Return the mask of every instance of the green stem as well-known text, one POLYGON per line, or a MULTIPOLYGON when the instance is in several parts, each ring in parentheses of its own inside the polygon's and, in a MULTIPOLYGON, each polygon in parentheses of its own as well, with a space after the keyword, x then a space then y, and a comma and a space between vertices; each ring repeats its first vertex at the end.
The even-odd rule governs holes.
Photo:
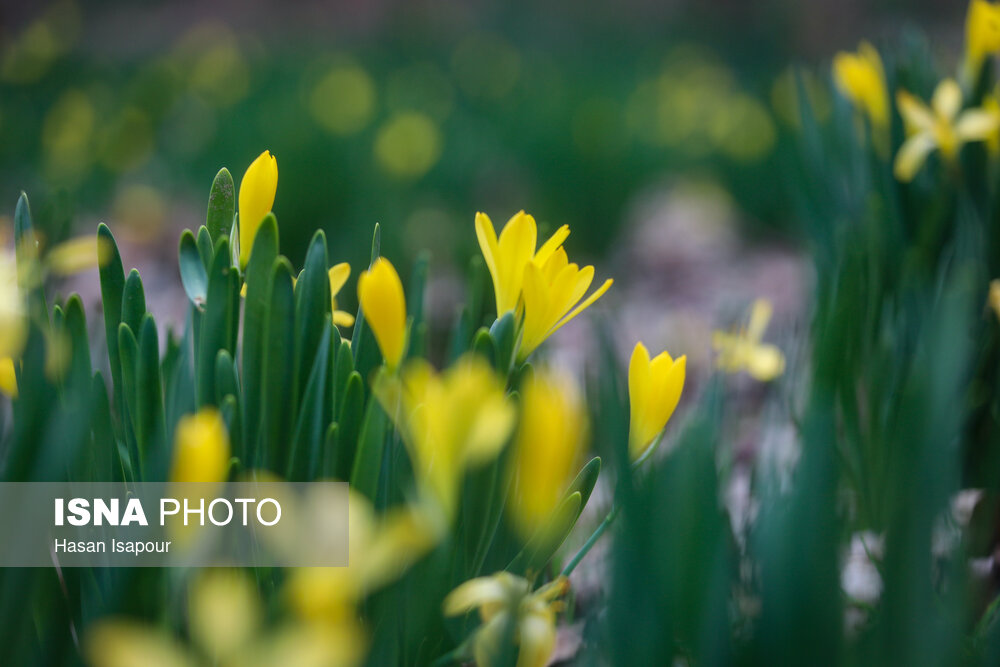
POLYGON ((615 520, 620 510, 620 506, 616 502, 612 507, 608 514, 572 559, 565 567, 562 572, 562 576, 568 577, 575 569, 580 562, 594 546, 599 539, 607 530, 615 520))

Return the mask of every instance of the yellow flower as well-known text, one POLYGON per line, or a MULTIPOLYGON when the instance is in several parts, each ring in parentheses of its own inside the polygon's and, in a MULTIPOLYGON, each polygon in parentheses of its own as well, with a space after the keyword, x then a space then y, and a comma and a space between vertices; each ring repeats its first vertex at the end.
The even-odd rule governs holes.
POLYGON ((242 571, 217 568, 209 568, 198 571, 190 587, 188 597, 188 620, 190 637, 204 649, 213 662, 217 663, 233 655, 237 650, 251 641, 260 628, 264 616, 255 582, 242 571))
POLYGON ((25 306, 18 283, 18 269, 13 252, 0 250, 0 357, 19 357, 27 338, 27 327, 25 306))
POLYGON ((983 0, 972 0, 968 9, 966 23, 966 51, 965 62, 966 72, 969 82, 973 83, 978 76, 983 63, 986 57, 1000 50, 1000 5, 983 0))
POLYGON ((332 310, 333 323, 338 326, 348 327, 353 325, 355 320, 354 316, 349 313, 337 309, 337 295, 345 284, 350 275, 350 265, 346 263, 340 263, 330 268, 328 272, 332 302, 331 306, 332 310))
POLYGON ((358 282, 358 296, 365 319, 371 328, 387 365, 392 370, 397 369, 405 353, 406 343, 406 308, 404 292, 399 276, 391 263, 387 259, 379 257, 368 271, 362 272, 358 282))
POLYGON ((903 89, 897 93, 897 104, 905 125, 908 137, 897 154, 894 167, 896 178, 904 182, 910 181, 924 163, 929 153, 937 148, 945 160, 954 161, 964 143, 985 140, 996 130, 1000 121, 997 115, 981 108, 968 109, 960 113, 962 106, 962 92, 957 82, 952 79, 945 79, 936 87, 930 107, 903 89))
POLYGON ((634 461, 641 457, 662 431, 672 415, 679 401, 685 380, 686 355, 674 360, 665 350, 651 360, 647 348, 640 342, 635 345, 631 358, 628 377, 630 406, 630 424, 629 447, 630 457, 634 461))
POLYGON ((56 275, 70 275, 82 272, 100 266, 110 258, 109 242, 103 238, 95 239, 92 235, 87 235, 68 240, 53 247, 46 255, 45 260, 47 268, 56 275))
POLYGON ((752 304, 748 325, 737 334, 718 331, 714 332, 712 342, 718 353, 717 366, 722 370, 729 373, 737 373, 744 370, 759 381, 770 381, 782 374, 785 366, 784 355, 776 346, 760 342, 772 314, 772 305, 764 299, 758 299, 752 304))
POLYGON ((276 158, 265 149, 248 167, 240 184, 239 193, 239 255, 241 267, 245 267, 249 259, 256 233, 263 219, 272 209, 277 187, 278 173, 276 158))
POLYGON ((14 361, 11 357, 0 357, 0 393, 12 398, 17 398, 18 394, 18 389, 14 361))
POLYGON ((594 269, 591 265, 580 269, 576 263, 569 263, 564 248, 558 247, 544 263, 529 262, 524 271, 523 298, 524 308, 522 339, 518 357, 523 361, 546 339, 592 304, 606 292, 614 282, 609 278, 588 296, 583 298, 593 279, 594 269))
POLYGON ((503 385, 489 364, 476 355, 466 355, 439 375, 425 360, 410 361, 399 378, 383 374, 375 381, 375 394, 385 410, 395 421, 408 448, 422 496, 449 522, 457 507, 461 483, 466 469, 487 463, 498 455, 514 426, 515 411, 505 394, 503 385))
POLYGON ((540 264, 545 263, 569 235, 568 225, 561 226, 536 253, 537 231, 536 222, 532 216, 520 211, 507 222, 498 239, 490 218, 484 213, 476 213, 475 224, 478 241, 493 282, 498 318, 510 311, 516 311, 519 305, 526 266, 532 260, 540 264))
POLYGON ((990 282, 988 296, 988 304, 994 311, 998 318, 1000 318, 1000 279, 995 279, 990 282))
POLYGON ((177 425, 175 433, 175 444, 170 478, 172 482, 219 482, 227 480, 230 460, 230 444, 225 424, 220 413, 214 408, 202 408, 198 413, 181 418, 177 425))
POLYGON ((857 53, 839 52, 833 59, 833 72, 836 83, 845 96, 859 109, 865 112, 874 126, 885 127, 889 125, 889 102, 883 64, 878 52, 868 41, 861 41, 857 53))
POLYGON ((565 606, 559 599, 568 591, 569 581, 564 577, 560 577, 532 592, 530 581, 503 571, 491 576, 473 579, 461 584, 447 596, 444 602, 445 616, 457 616, 478 608, 482 622, 472 638, 472 652, 478 667, 492 667, 511 624, 513 624, 515 643, 519 645, 517 667, 545 667, 556 645, 556 616, 565 606))
POLYGON ((355 614, 356 605, 372 592, 396 580, 434 545, 436 535, 426 516, 409 507, 393 508, 378 516, 369 500, 361 494, 349 490, 348 543, 348 566, 339 568, 313 567, 296 568, 286 584, 285 594, 292 609, 302 618, 313 621, 337 621, 355 614))
POLYGON ((529 379, 522 391, 522 412, 511 465, 513 479, 508 501, 518 527, 526 537, 530 537, 547 520, 562 498, 568 484, 572 480, 584 441, 587 422, 587 416, 579 396, 574 387, 563 379, 547 373, 539 372, 529 379))
POLYGON ((197 664, 190 652, 178 641, 152 626, 148 626, 135 621, 122 619, 102 619, 89 628, 82 644, 87 663, 96 667, 132 667, 138 665, 156 665, 160 667, 192 667, 197 664))

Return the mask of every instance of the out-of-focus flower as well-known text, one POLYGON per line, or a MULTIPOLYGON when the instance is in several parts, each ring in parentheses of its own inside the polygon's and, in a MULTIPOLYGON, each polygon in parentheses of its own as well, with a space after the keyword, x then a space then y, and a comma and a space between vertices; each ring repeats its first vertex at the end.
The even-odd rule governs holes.
POLYGON ((559 246, 543 265, 531 260, 527 265, 524 272, 523 299, 524 309, 522 341, 518 356, 521 360, 525 359, 545 340, 600 298, 613 285, 613 279, 608 279, 588 296, 583 298, 593 279, 594 266, 586 266, 581 269, 574 263, 569 263, 565 250, 559 246))
POLYGON ((752 304, 748 325, 737 334, 715 331, 712 340, 713 346, 718 353, 716 365, 722 370, 729 373, 737 373, 745 370, 755 379, 766 382, 774 379, 783 373, 785 365, 784 355, 776 346, 761 342, 772 313, 772 306, 767 300, 758 299, 752 304))
POLYGON ((26 309, 18 283, 18 267, 13 253, 6 250, 0 250, 0 357, 19 357, 27 337, 26 309))
POLYGON ((14 360, 10 357, 0 357, 0 393, 12 398, 17 398, 18 394, 18 390, 14 360))
POLYGON ((349 496, 348 537, 349 560, 347 566, 339 568, 309 567, 294 569, 284 591, 292 609, 301 617, 310 621, 338 622, 342 619, 354 617, 357 603, 376 590, 396 580, 435 544, 436 534, 425 515, 409 507, 396 507, 378 517, 371 503, 361 494, 351 491, 349 496))
POLYGON ((877 149, 884 155, 888 150, 888 134, 890 119, 890 111, 889 98, 883 64, 878 52, 868 41, 862 41, 856 53, 840 52, 834 57, 833 64, 834 78, 839 88, 855 107, 865 113, 871 123, 872 131, 872 139, 877 149))
POLYGON ((986 57, 1000 50, 1000 5, 983 0, 971 0, 967 13, 966 24, 966 43, 965 66, 966 75, 971 83, 977 78, 983 63, 986 57))
POLYGON ((575 471, 583 444, 587 423, 586 411, 574 386, 564 379, 548 373, 539 372, 533 375, 523 387, 521 417, 511 462, 513 480, 508 501, 517 525, 525 536, 530 537, 545 523, 562 498, 575 471))
POLYGON ((988 304, 993 310, 999 319, 1000 317, 1000 279, 995 279, 990 282, 988 296, 988 304))
POLYGON ((556 616, 563 608, 564 604, 559 599, 568 591, 569 583, 565 577, 560 577, 532 592, 530 581, 503 571, 491 576, 472 579, 462 584, 450 593, 444 601, 445 616, 457 616, 478 608, 482 623, 472 638, 472 650, 477 666, 486 667, 493 665, 506 637, 512 632, 514 641, 519 646, 517 667, 545 667, 556 643, 556 616))
POLYGON ((110 247, 107 239, 87 235, 68 240, 57 245, 47 252, 45 259, 46 266, 54 274, 62 276, 76 274, 90 269, 97 268, 109 259, 110 247))
POLYGON ((810 111, 819 123, 825 123, 831 114, 831 102, 828 87, 809 69, 789 66, 775 80, 771 89, 770 102, 777 116, 790 127, 797 128, 801 126, 802 112, 800 105, 800 85, 810 111))
POLYGON ((177 425, 175 433, 175 444, 170 478, 171 482, 201 482, 208 483, 225 481, 228 475, 230 456, 230 443, 225 424, 220 413, 214 408, 208 407, 198 412, 181 418, 177 425))
POLYGON ((336 135, 350 135, 362 130, 371 120, 375 112, 376 92, 375 84, 368 72, 356 64, 343 63, 335 66, 316 83, 309 96, 308 107, 313 118, 323 128, 336 135))
POLYGON ((944 79, 935 89, 930 107, 903 89, 897 93, 897 104, 905 125, 908 137, 897 154, 894 166, 896 178, 904 182, 911 181, 933 150, 937 149, 946 161, 954 161, 965 142, 984 141, 1000 126, 1000 118, 983 108, 974 108, 961 111, 963 99, 961 89, 954 79, 944 79))
POLYGON ((259 601, 259 594, 252 580, 242 571, 216 568, 210 568, 201 571, 191 583, 188 598, 188 615, 189 631, 194 642, 201 646, 214 662, 224 661, 251 640, 260 627, 263 616, 259 601))
POLYGON ((530 261, 545 263, 570 234, 568 225, 562 225, 536 252, 537 226, 533 217, 521 210, 511 218, 504 227, 498 239, 490 218, 484 213, 476 213, 475 226, 478 241, 493 282, 498 317, 518 308, 522 291, 525 268, 530 261))
POLYGON ((265 150, 251 164, 247 169, 240 184, 239 195, 239 238, 241 267, 245 267, 249 259, 256 233, 265 216, 272 210, 278 179, 278 169, 275 157, 265 150))
POLYGON ((329 269, 328 274, 330 286, 332 303, 332 313, 333 323, 338 326, 348 327, 353 325, 355 320, 354 316, 344 311, 338 310, 337 305, 337 295, 343 287, 350 275, 350 266, 347 262, 337 264, 329 269))
POLYGON ((95 153, 93 146, 95 129, 97 122, 97 113, 88 95, 80 90, 71 89, 64 92, 45 114, 42 125, 41 140, 47 175, 62 183, 76 183, 84 176, 93 162, 95 153))
POLYGON ((374 262, 369 270, 363 271, 358 281, 358 295, 365 320, 371 327, 386 364, 391 371, 398 368, 405 352, 407 340, 407 319, 405 297, 401 281, 394 267, 387 259, 380 257, 374 262))
POLYGON ((425 114, 413 111, 395 113, 378 131, 375 138, 374 151, 377 162, 387 172, 395 177, 414 179, 421 177, 437 163, 441 155, 443 139, 440 130, 432 119, 425 114))
POLYGON ((139 665, 155 665, 159 667, 192 667, 197 664, 190 651, 175 639, 152 627, 134 621, 122 619, 108 619, 97 622, 89 629, 84 639, 83 645, 86 662, 96 667, 135 667, 139 665))
POLYGON ((633 462, 641 457, 662 431, 672 415, 679 401, 685 380, 686 355, 674 360, 667 351, 663 351, 651 360, 647 348, 639 341, 635 346, 630 361, 628 379, 629 384, 630 418, 629 452, 633 462))
POLYGON ((439 375, 425 360, 414 360, 408 363, 399 378, 382 374, 377 380, 374 391, 385 410, 395 421, 408 447, 423 498, 442 514, 448 524, 456 509, 462 480, 466 469, 487 463, 498 455, 514 425, 516 411, 505 394, 503 385, 489 364, 476 355, 466 355, 439 375))

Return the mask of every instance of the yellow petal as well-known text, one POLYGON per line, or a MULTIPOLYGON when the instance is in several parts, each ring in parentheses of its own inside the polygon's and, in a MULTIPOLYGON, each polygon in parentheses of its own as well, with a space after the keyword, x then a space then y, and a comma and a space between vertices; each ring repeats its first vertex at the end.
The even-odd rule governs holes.
POLYGON ((355 316, 347 312, 339 310, 334 310, 332 316, 333 323, 339 327, 350 327, 354 325, 355 321, 355 316))
POLYGON ((132 621, 122 620, 103 620, 92 626, 85 636, 83 645, 87 663, 97 667, 191 667, 197 663, 175 639, 159 631, 132 621))
POLYGON ((578 315, 587 308, 597 301, 613 285, 613 279, 608 279, 584 301, 577 306, 567 315, 563 317, 549 333, 551 335, 578 315))
POLYGON ((774 345, 764 344, 753 347, 747 357, 747 369, 751 376, 760 381, 766 382, 774 379, 783 373, 785 365, 785 360, 781 351, 774 345))
POLYGON ((498 578, 492 577, 480 577, 465 582, 452 591, 444 600, 443 607, 445 616, 454 616, 466 613, 483 605, 504 602, 508 595, 507 589, 498 578))
POLYGON ((898 109, 909 134, 921 131, 929 132, 933 131, 936 121, 933 112, 920 100, 905 90, 899 90, 896 96, 898 109))
POLYGON ((68 240, 52 248, 45 257, 46 265, 54 274, 63 276, 79 273, 99 266, 100 258, 108 254, 99 250, 99 244, 107 244, 106 240, 87 235, 68 240))
POLYGON ((501 288, 500 275, 497 263, 499 252, 498 242, 494 227, 490 219, 485 213, 477 212, 475 219, 475 228, 478 241, 487 267, 490 273, 493 284, 498 317, 504 313, 501 309, 501 288))
POLYGON ((405 352, 406 340, 406 309, 404 291, 397 272, 391 263, 385 258, 378 258, 369 270, 362 273, 358 282, 359 301, 366 320, 371 327, 387 365, 391 369, 397 369, 405 352))
POLYGON ((527 613, 520 623, 518 629, 520 648, 516 667, 545 667, 555 647, 556 641, 556 631, 554 615, 546 609, 527 613))
POLYGON ((248 167, 240 184, 239 193, 239 238, 241 267, 245 267, 248 261, 256 234, 263 219, 272 209, 277 187, 278 173, 276 158, 265 149, 248 167))
POLYGON ((650 374, 650 360, 648 350, 641 342, 637 342, 633 350, 630 360, 628 376, 630 411, 630 451, 634 452, 642 450, 650 442, 647 413, 646 409, 650 394, 651 379, 650 374))
POLYGON ((995 279, 991 281, 989 286, 988 299, 988 303, 999 319, 1000 317, 1000 280, 995 279))
POLYGON ((534 260, 538 264, 543 265, 547 262, 549 258, 562 244, 569 236, 570 230, 568 225, 562 225, 539 249, 535 255, 534 260))
POLYGON ((959 116, 954 129, 957 136, 962 142, 980 141, 985 140, 995 133, 1000 125, 1000 115, 981 109, 968 109, 959 116))
POLYGON ((746 332, 746 338, 751 341, 760 341, 763 337, 764 332, 771 318, 773 310, 771 303, 765 299, 756 299, 751 306, 751 311, 746 332))
POLYGON ((175 433, 175 441, 170 479, 173 482, 224 482, 228 475, 230 456, 230 444, 226 427, 221 415, 215 408, 207 407, 192 415, 185 416, 178 422, 175 433))
POLYGON ((351 269, 348 263, 344 262, 337 264, 329 269, 328 273, 331 293, 332 298, 338 294, 350 276, 351 269))
POLYGON ((903 183, 911 181, 923 165, 928 155, 935 148, 935 141, 929 133, 921 132, 910 137, 904 142, 897 154, 894 164, 894 176, 903 183))
POLYGON ((0 360, 0 393, 12 398, 18 398, 18 388, 14 362, 12 358, 3 356, 0 360))
POLYGON ((522 210, 510 219, 501 232, 498 242, 499 254, 496 261, 499 273, 500 291, 498 301, 498 316, 508 311, 515 310, 520 296, 524 271, 525 267, 534 256, 537 238, 537 228, 534 218, 522 210))
POLYGON ((961 109, 963 97, 959 84, 953 79, 948 78, 941 81, 937 86, 933 94, 931 105, 933 110, 942 118, 949 122, 953 121, 961 109))
POLYGON ((252 639, 261 624, 262 612, 258 591, 253 583, 243 571, 220 569, 205 569, 197 575, 191 586, 188 603, 189 610, 188 623, 189 632, 198 645, 216 662, 232 654, 252 639))

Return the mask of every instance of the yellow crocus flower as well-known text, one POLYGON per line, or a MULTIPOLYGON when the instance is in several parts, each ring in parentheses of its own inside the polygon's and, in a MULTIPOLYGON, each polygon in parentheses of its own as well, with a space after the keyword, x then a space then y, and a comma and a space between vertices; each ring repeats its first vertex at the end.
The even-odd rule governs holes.
POLYGON ((651 360, 647 348, 639 341, 635 346, 631 357, 628 376, 630 407, 629 453, 633 461, 640 458, 663 430, 677 406, 684 386, 686 369, 686 355, 674 360, 665 350, 651 360))
POLYGON ((569 235, 568 225, 561 226, 536 252, 537 226, 532 216, 520 211, 507 222, 498 239, 490 218, 482 212, 476 214, 475 223, 477 238, 493 283, 498 318, 510 311, 516 311, 519 305, 526 265, 533 260, 539 264, 544 264, 569 235))
POLYGON ((967 13, 966 24, 966 40, 965 73, 969 84, 974 83, 986 58, 1000 50, 1000 5, 983 0, 971 0, 967 13))
POLYGON ((374 262, 369 270, 362 272, 358 282, 358 296, 365 319, 371 328, 387 365, 391 371, 398 368, 406 349, 407 319, 404 291, 399 276, 392 264, 386 259, 380 257, 374 262))
POLYGON ((394 420, 408 448, 422 497, 448 524, 454 515, 464 473, 469 468, 485 464, 496 457, 506 442, 515 422, 515 409, 505 394, 503 385, 490 365, 479 356, 470 354, 463 357, 442 373, 437 373, 428 362, 418 359, 408 362, 399 378, 382 373, 375 382, 375 394, 385 410, 394 420))
POLYGON ((722 370, 729 373, 737 373, 745 370, 757 380, 766 382, 774 379, 783 373, 785 366, 785 357, 776 346, 760 342, 772 314, 772 306, 767 300, 757 299, 752 306, 747 327, 736 334, 717 331, 713 333, 712 343, 718 354, 716 365, 722 370))
POLYGON ((534 374, 522 388, 521 417, 511 462, 512 483, 508 502, 518 527, 526 537, 530 537, 547 520, 562 498, 575 472, 583 445, 587 422, 587 416, 581 400, 572 384, 550 373, 540 372, 534 374))
POLYGON ((18 388, 16 376, 14 360, 10 357, 0 357, 0 393, 12 398, 18 398, 18 388))
POLYGON ((945 79, 939 83, 935 90, 929 107, 913 95, 904 90, 897 92, 897 104, 905 125, 908 137, 897 154, 893 170, 898 180, 909 183, 933 150, 937 149, 946 161, 955 161, 964 143, 986 140, 997 128, 1000 121, 996 114, 981 108, 961 110, 963 101, 961 89, 954 79, 945 79))
POLYGON ((613 279, 607 279, 603 284, 584 299, 595 274, 593 266, 578 267, 576 263, 569 263, 565 250, 559 246, 544 263, 529 262, 524 271, 523 298, 524 309, 522 338, 518 358, 523 361, 546 339, 596 301, 613 285, 613 279))
POLYGON ((265 149, 248 167, 240 184, 239 193, 239 242, 240 250, 239 257, 241 267, 245 267, 249 259, 256 233, 265 216, 272 210, 278 179, 277 159, 265 149))
POLYGON ((224 420, 216 408, 207 407, 194 414, 182 417, 176 426, 173 459, 170 477, 171 482, 195 482, 212 483, 225 481, 228 475, 230 456, 230 443, 224 420))
POLYGON ((355 319, 352 314, 337 309, 337 295, 345 284, 350 275, 350 267, 348 263, 344 262, 331 267, 328 272, 332 303, 331 302, 333 322, 336 326, 351 327, 354 323, 355 319))
POLYGON ((890 120, 890 108, 885 75, 883 64, 878 52, 868 41, 861 41, 857 53, 839 52, 833 59, 833 74, 838 87, 854 106, 866 114, 872 126, 872 136, 876 146, 884 155, 887 151, 888 131, 890 120))
POLYGON ((532 592, 529 580, 504 572, 500 572, 491 576, 472 579, 460 585, 447 596, 443 604, 445 616, 456 616, 478 609, 482 622, 473 635, 471 646, 474 659, 478 667, 491 667, 500 651, 510 624, 514 625, 514 641, 519 646, 517 667, 545 667, 556 645, 556 616, 565 606, 559 599, 568 591, 569 583, 565 577, 560 577, 532 592))

